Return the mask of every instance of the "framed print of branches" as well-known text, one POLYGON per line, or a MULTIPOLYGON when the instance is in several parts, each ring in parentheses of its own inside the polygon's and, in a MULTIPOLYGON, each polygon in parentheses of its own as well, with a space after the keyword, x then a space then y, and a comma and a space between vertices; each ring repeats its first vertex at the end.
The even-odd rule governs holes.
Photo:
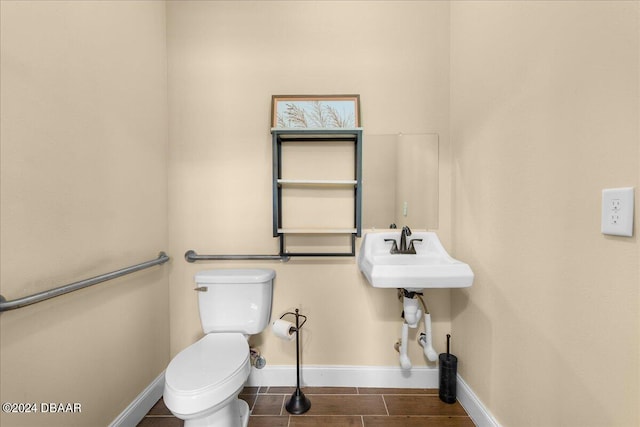
POLYGON ((272 104, 271 124, 273 128, 349 128, 360 127, 360 95, 272 95, 272 104))

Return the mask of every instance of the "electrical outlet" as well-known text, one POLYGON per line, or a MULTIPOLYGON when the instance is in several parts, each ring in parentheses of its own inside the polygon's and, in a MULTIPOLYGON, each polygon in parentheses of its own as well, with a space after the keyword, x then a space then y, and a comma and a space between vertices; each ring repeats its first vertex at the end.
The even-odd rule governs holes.
POLYGON ((633 233, 634 197, 634 187, 628 187, 626 188, 606 189, 602 191, 602 203, 601 232, 605 234, 631 237, 633 233))
POLYGON ((617 225, 620 221, 620 215, 616 213, 612 213, 609 217, 609 223, 612 225, 617 225))
POLYGON ((611 209, 616 212, 620 210, 621 204, 621 203, 620 199, 612 199, 611 202, 611 209))

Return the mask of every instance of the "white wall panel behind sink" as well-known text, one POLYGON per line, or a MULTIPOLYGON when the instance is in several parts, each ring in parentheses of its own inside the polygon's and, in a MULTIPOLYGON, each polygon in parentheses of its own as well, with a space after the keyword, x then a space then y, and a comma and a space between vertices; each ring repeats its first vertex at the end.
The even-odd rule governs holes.
POLYGON ((414 232, 407 239, 407 246, 412 239, 423 239, 413 243, 417 254, 391 254, 392 243, 384 239, 395 239, 399 247, 401 231, 367 233, 363 240, 358 259, 358 266, 371 285, 378 288, 403 288, 414 289, 437 288, 456 288, 469 287, 473 284, 474 275, 469 265, 453 258, 449 255, 434 232, 414 232))

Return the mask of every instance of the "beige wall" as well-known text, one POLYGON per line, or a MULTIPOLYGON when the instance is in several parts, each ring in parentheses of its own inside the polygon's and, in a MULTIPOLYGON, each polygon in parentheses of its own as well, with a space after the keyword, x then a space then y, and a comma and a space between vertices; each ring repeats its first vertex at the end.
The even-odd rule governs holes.
MULTIPOLYGON (((167 140, 165 6, 159 2, 109 2, 2 1, 0 5, 1 23, 1 218, 0 293, 10 300, 155 258, 160 250, 167 250, 167 140)), ((168 315, 168 264, 24 308, 0 314, 0 402, 78 402, 83 406, 81 414, 0 414, 1 426, 105 426, 114 419, 165 367, 169 360, 168 315)))
MULTIPOLYGON (((449 186, 448 99, 449 4, 444 2, 219 2, 168 2, 169 103, 170 107, 170 251, 177 258, 191 248, 202 254, 277 254, 277 240, 271 236, 271 176, 270 99, 273 94, 323 94, 360 93, 365 134, 440 132, 440 148, 444 158, 442 188, 449 186)), ((171 273, 171 351, 173 355, 202 336, 193 281, 195 271, 211 268, 269 267, 277 271, 273 309, 274 317, 298 307, 309 317, 304 333, 303 356, 305 364, 398 365, 393 345, 401 333, 401 306, 392 290, 373 289, 364 281, 353 258, 343 259, 296 259, 285 264, 269 262, 176 262, 171 273)), ((295 348, 278 340, 268 331, 251 341, 261 348, 270 365, 295 364, 295 348)), ((438 338, 449 332, 449 292, 440 289, 426 294, 435 318, 434 330, 438 338)), ((440 227, 445 245, 449 245, 449 191, 442 190, 440 227)), ((420 348, 412 337, 411 354, 416 366, 426 363, 420 348)))
POLYGON ((626 186, 639 187, 639 2, 454 2, 451 11, 451 120, 455 190, 453 223, 455 255, 471 264, 477 277, 472 289, 452 292, 452 322, 461 375, 504 426, 639 426, 640 296, 637 201, 636 206, 636 236, 629 238, 603 236, 600 232, 601 189, 626 186))

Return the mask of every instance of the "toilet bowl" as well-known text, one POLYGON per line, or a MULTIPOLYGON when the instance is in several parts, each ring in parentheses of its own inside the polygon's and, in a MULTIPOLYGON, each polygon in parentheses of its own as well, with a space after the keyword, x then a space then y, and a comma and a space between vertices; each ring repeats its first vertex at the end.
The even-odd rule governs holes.
POLYGON ((269 323, 271 311, 272 287, 275 271, 266 269, 254 270, 209 270, 196 274, 200 314, 205 336, 176 355, 167 367, 165 374, 164 402, 169 410, 177 417, 184 420, 184 427, 246 427, 249 419, 249 406, 237 396, 243 388, 251 370, 248 336, 262 331, 269 323))
POLYGON ((209 426, 234 426, 231 420, 235 417, 246 418, 249 413, 244 414, 227 403, 230 397, 236 398, 250 374, 249 348, 246 338, 241 334, 230 333, 220 334, 209 334, 181 352, 170 362, 165 375, 165 390, 164 399, 165 403, 177 417, 186 421, 209 418, 220 419, 216 425, 212 422, 196 424, 192 423, 188 425, 209 426), (218 413, 227 406, 228 413, 218 413))

